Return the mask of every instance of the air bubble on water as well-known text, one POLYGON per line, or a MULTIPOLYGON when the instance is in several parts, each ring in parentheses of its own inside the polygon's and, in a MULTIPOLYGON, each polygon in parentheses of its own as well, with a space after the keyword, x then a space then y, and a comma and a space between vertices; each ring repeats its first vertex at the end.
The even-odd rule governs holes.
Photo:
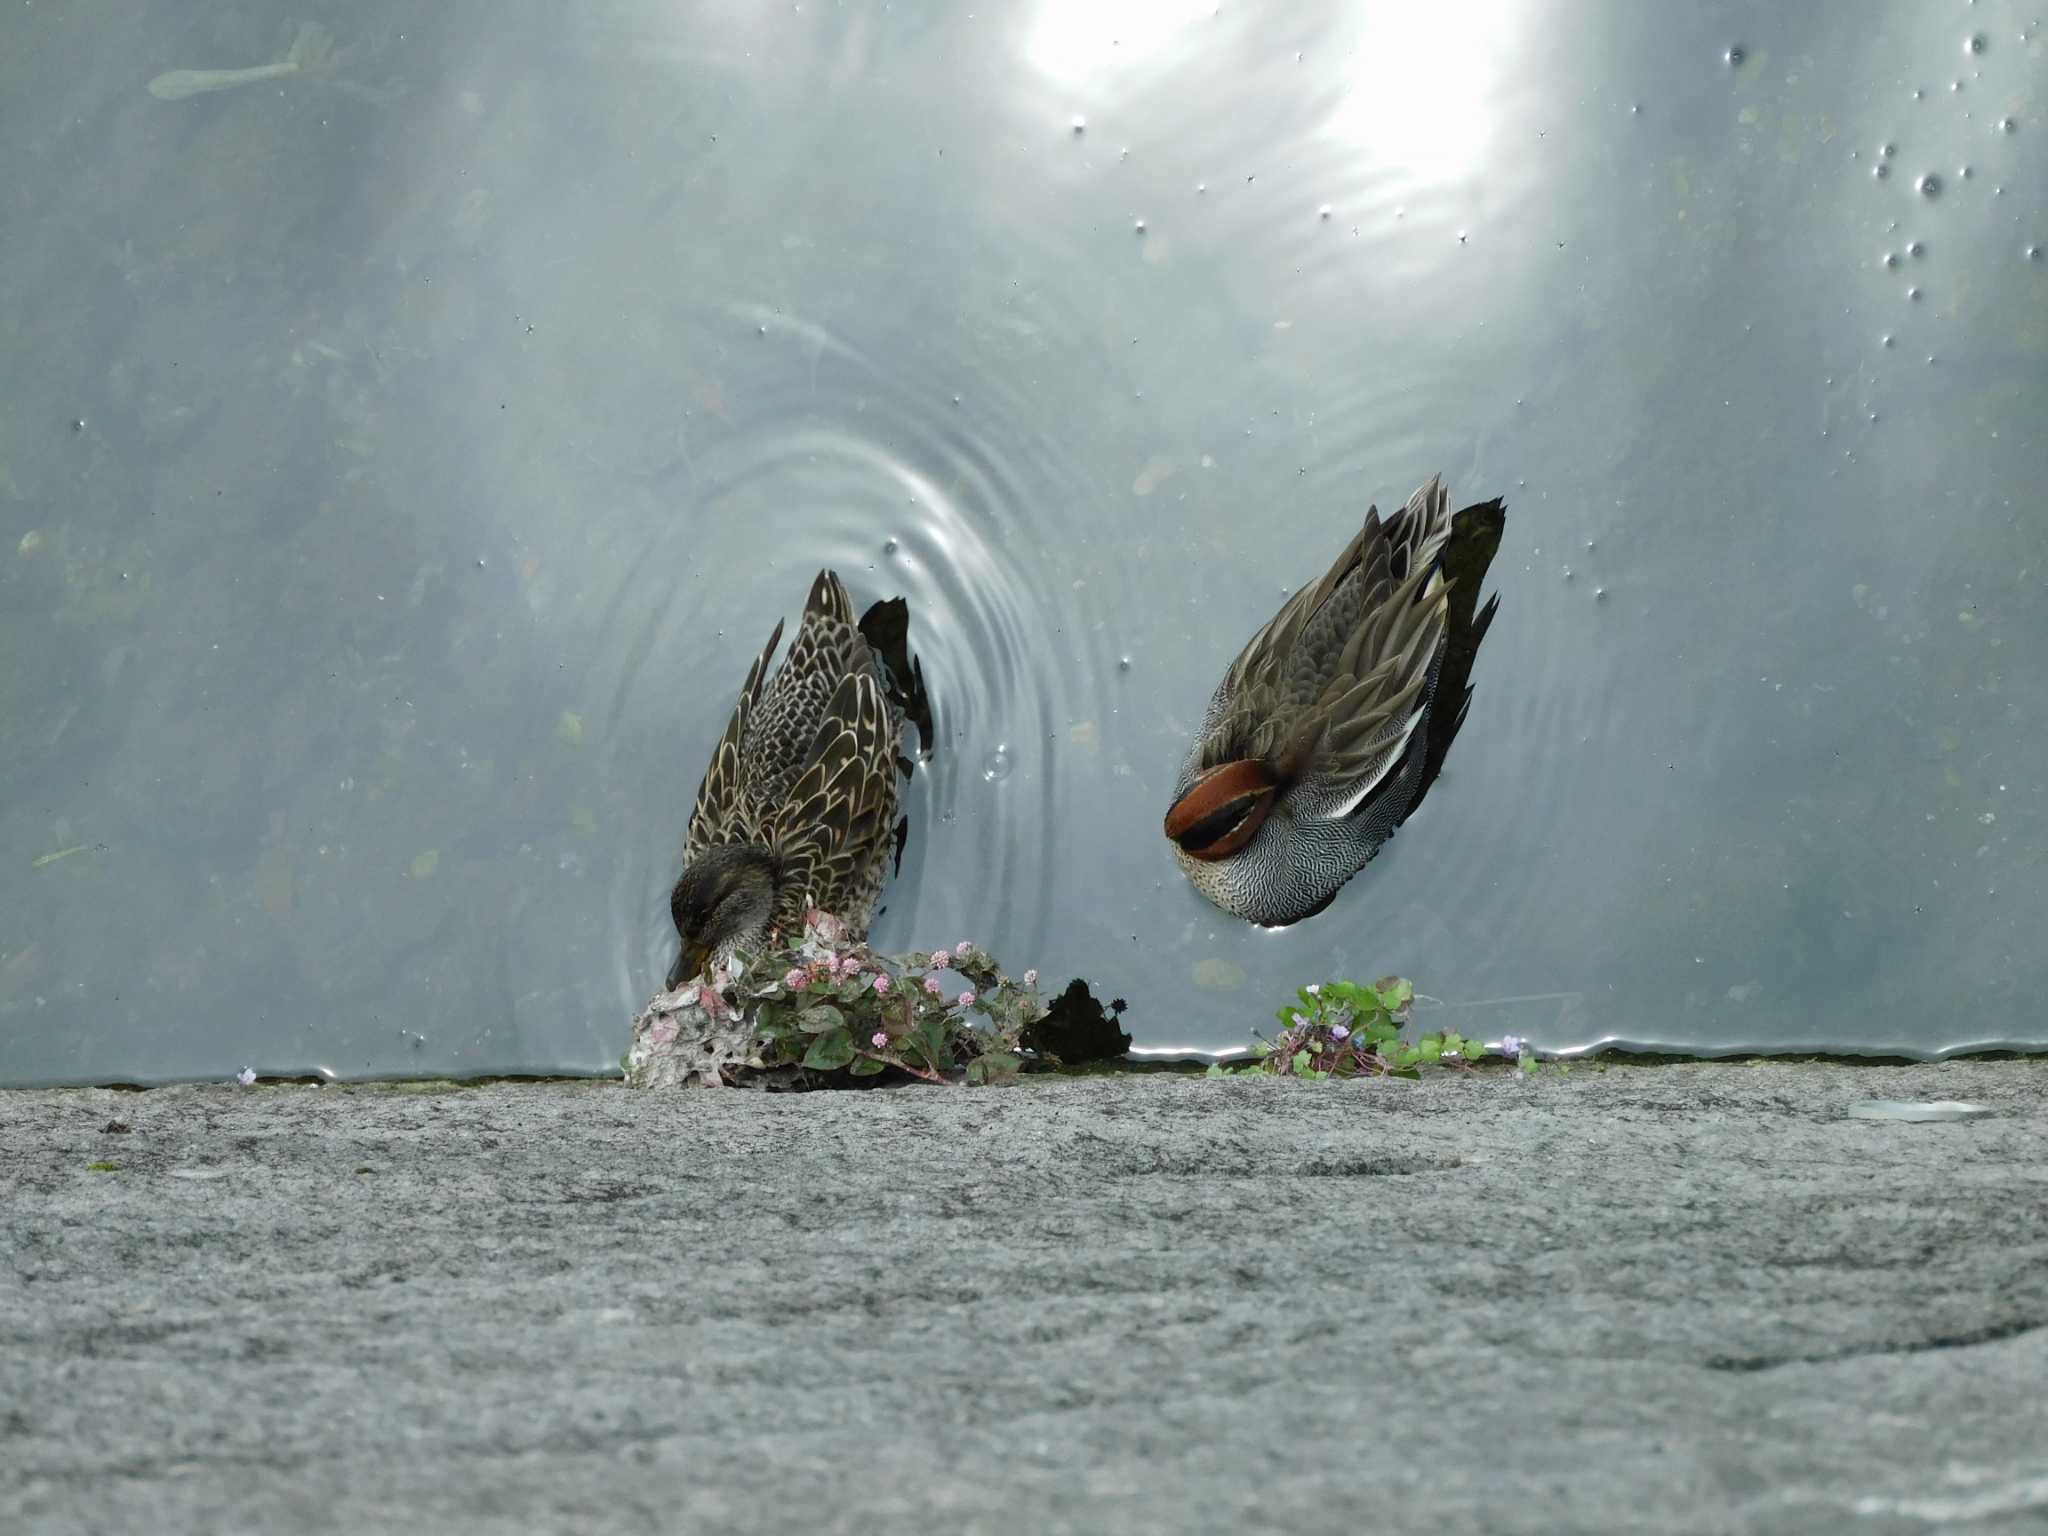
POLYGON ((1319 217, 1323 220, 1328 220, 1332 214, 1332 205, 1325 203, 1320 206, 1318 211, 1319 217))
POLYGON ((1132 664, 1132 658, 1128 655, 1123 655, 1119 657, 1117 665, 1119 671, 1124 672, 1131 670, 1132 664))
POLYGON ((74 418, 71 425, 74 433, 81 433, 85 431, 88 422, 83 418, 74 418))
POLYGON ((881 548, 885 556, 893 556, 899 550, 899 541, 893 537, 888 537, 881 548))
POLYGON ((2008 134, 2015 133, 2018 125, 2014 118, 2008 116, 2000 119, 1997 125, 1999 131, 2008 134))
POLYGON ((1632 103, 1630 107, 1631 116, 1640 115, 1641 107, 1639 103, 1632 103))
POLYGON ((1136 234, 1143 235, 1146 231, 1146 221, 1141 218, 1134 220, 1133 227, 1136 234))
POLYGON ((1879 146, 1878 154, 1883 158, 1888 159, 1893 157, 1897 152, 1897 145, 1889 141, 1879 146))
POLYGON ((2030 244, 2024 248, 2024 258, 2030 262, 2039 262, 2042 258, 2041 246, 2034 244, 2030 244))
POLYGON ((1898 252, 1885 252, 1882 258, 1882 264, 1888 269, 1897 269, 1901 264, 1898 252))
POLYGON ((1724 64, 1730 67, 1739 67, 1745 62, 1747 54, 1746 47, 1740 44, 1734 44, 1725 49, 1722 56, 1724 64))
POLYGON ((1908 243, 1905 249, 1908 256, 1918 259, 1925 255, 1925 246, 1923 241, 1915 240, 1908 243))
POLYGON ((486 557, 477 557, 475 563, 476 567, 480 569, 486 568, 486 557))
POLYGON ((1881 345, 1888 349, 1894 347, 1895 343, 1895 339, 1891 334, 1886 334, 1881 337, 1881 345))
POLYGON ((1965 43, 1965 51, 1972 55, 1980 55, 1985 52, 1988 45, 1988 37, 1984 34, 1978 33, 1970 36, 1965 43))
POLYGON ((1973 167, 1966 164, 1958 168, 1958 174, 1960 179, 1967 180, 1972 178, 1974 174, 1973 167))
POLYGON ((1920 287, 1914 286, 1907 289, 1905 293, 1906 299, 1910 302, 1918 302, 1922 296, 1920 287))
POLYGON ((1596 548, 1596 541, 1592 539, 1585 540, 1585 549, 1590 552, 1596 548))
POLYGON ((1874 179, 1883 180, 1888 179, 1890 172, 1890 167, 1888 163, 1880 161, 1873 165, 1871 172, 1874 179))
POLYGON ((1596 587, 1592 593, 1596 601, 1605 601, 1607 594, 1605 587, 1596 587))
POLYGON ((997 782, 1007 777, 1011 771, 1012 761, 1006 743, 1001 743, 985 756, 982 771, 984 779, 990 782, 997 782))
POLYGON ((1071 130, 1073 134, 1080 135, 1084 133, 1086 128, 1086 120, 1084 116, 1076 115, 1071 119, 1071 130))
POLYGON ((1916 184, 1917 190, 1928 199, 1939 198, 1944 187, 1939 175, 1931 172, 1921 176, 1916 184))

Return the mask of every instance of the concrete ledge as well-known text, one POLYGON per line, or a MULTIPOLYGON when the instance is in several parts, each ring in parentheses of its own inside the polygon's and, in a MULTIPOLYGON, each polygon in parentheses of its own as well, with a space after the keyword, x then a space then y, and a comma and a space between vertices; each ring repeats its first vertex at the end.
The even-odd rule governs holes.
POLYGON ((0 1529, 10 1532, 1075 1531, 1887 1532, 2040 1528, 2048 1500, 2048 1061, 1895 1066, 1698 1064, 1355 1085, 1142 1077, 821 1095, 634 1094, 611 1082, 0 1094, 0 1529), (1974 1099, 1996 1117, 1930 1125, 1846 1119, 1847 1105, 1868 1098, 1974 1099))

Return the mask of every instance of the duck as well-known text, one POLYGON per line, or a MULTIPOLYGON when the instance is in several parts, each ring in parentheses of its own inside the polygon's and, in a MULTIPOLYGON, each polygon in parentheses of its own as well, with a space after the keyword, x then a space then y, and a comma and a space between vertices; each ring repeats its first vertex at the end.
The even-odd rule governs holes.
POLYGON ((1177 863, 1195 888, 1219 908, 1263 927, 1284 927, 1321 913, 1424 801, 1470 708, 1472 663, 1498 609, 1498 593, 1479 609, 1477 596, 1505 529, 1505 504, 1498 497, 1453 512, 1440 474, 1383 521, 1375 505, 1320 580, 1297 591, 1245 645, 1216 687, 1174 784, 1163 827, 1177 863))
POLYGON ((824 568, 813 580, 794 640, 778 669, 768 671, 784 632, 780 620, 750 668, 698 790, 686 831, 682 870, 670 893, 670 914, 681 946, 666 980, 671 994, 698 977, 714 982, 801 928, 807 914, 827 913, 847 940, 863 940, 894 859, 899 868, 909 820, 900 814, 902 784, 914 769, 901 750, 905 724, 917 724, 922 755, 930 750, 932 718, 921 662, 908 651, 908 605, 901 596, 873 603, 857 621, 851 598, 836 571, 824 568))

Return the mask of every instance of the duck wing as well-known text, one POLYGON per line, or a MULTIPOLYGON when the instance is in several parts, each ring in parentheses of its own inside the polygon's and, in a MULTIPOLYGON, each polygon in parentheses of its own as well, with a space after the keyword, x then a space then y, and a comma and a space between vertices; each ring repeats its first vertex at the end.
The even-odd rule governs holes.
MULTIPOLYGON (((856 889, 889 840, 896 801, 895 766, 897 723, 889 708, 883 683, 871 667, 845 673, 830 697, 801 769, 783 801, 768 810, 762 831, 784 862, 783 888, 798 902, 806 896, 828 911, 856 889)), ((840 913, 858 926, 864 926, 864 914, 840 913)))
POLYGON ((750 667, 734 709, 700 785, 687 830, 684 854, 685 865, 693 861, 708 847, 727 842, 751 840, 752 830, 745 790, 746 768, 745 746, 750 723, 761 702, 767 666, 780 641, 784 625, 779 619, 766 646, 750 667))

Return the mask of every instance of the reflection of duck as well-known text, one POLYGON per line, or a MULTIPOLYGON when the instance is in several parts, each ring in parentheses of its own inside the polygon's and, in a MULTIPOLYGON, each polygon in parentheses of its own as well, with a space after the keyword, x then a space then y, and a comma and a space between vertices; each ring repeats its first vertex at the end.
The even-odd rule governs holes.
POLYGON ((1506 515, 1498 498, 1452 513, 1439 478, 1433 478, 1384 523, 1375 509, 1320 581, 1296 593, 1250 641, 1224 674, 1176 783, 1164 827, 1184 872, 1204 895, 1227 911, 1264 925, 1286 925, 1319 912, 1422 802, 1467 711, 1471 663, 1496 610, 1497 596, 1476 612, 1478 590, 1501 539, 1506 515))
POLYGON ((900 598, 875 603, 855 624, 850 598, 835 572, 818 573, 788 655, 771 679, 766 673, 783 631, 780 621, 750 672, 698 792, 686 837, 684 869, 671 894, 671 913, 683 948, 667 979, 670 990, 741 953, 757 958, 774 935, 795 929, 808 903, 843 920, 855 938, 864 935, 886 874, 892 842, 899 855, 908 820, 898 821, 899 769, 907 776, 911 765, 898 754, 905 720, 915 721, 927 746, 932 722, 920 667, 907 650, 908 605, 900 598))

